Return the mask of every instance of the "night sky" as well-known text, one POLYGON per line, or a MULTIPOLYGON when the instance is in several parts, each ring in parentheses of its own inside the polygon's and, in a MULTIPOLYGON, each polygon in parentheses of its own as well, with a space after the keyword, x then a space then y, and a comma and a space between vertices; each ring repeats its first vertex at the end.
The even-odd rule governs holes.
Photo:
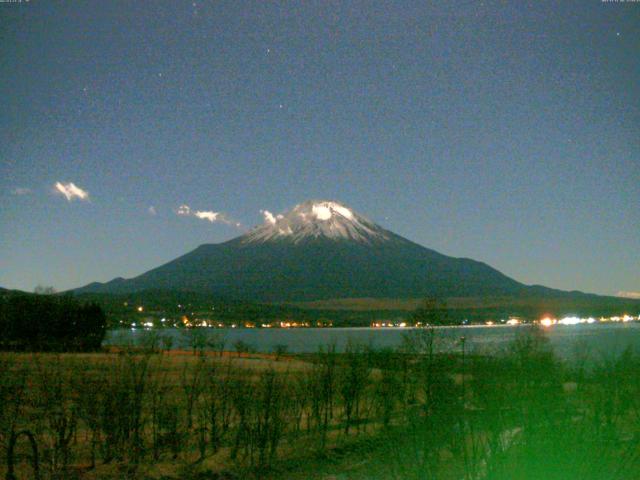
POLYGON ((546 2, 299 2, 283 3, 143 1, 62 2, 26 0, 21 3, 0 3, 0 286, 30 290, 40 283, 61 290, 119 276, 131 277, 185 253, 201 244, 226 241, 262 221, 261 210, 280 212, 311 198, 338 200, 390 230, 442 253, 484 261, 521 282, 607 294, 640 291, 640 3, 609 3, 593 0, 546 2))

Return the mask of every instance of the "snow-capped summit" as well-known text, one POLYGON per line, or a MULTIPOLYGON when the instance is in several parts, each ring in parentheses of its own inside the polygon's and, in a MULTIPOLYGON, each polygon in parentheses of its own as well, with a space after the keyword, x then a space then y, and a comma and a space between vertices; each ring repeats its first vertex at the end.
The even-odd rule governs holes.
POLYGON ((303 202, 282 215, 264 211, 265 222, 243 235, 218 244, 204 244, 180 257, 131 279, 89 285, 75 292, 129 293, 150 290, 184 291, 217 295, 225 298, 262 302, 305 301, 342 298, 380 298, 471 297, 521 295, 528 288, 483 263, 463 258, 452 258, 417 244, 377 225, 343 204, 335 201, 320 200, 303 202))
MULTIPOLYGON (((518 304, 525 298, 538 299, 545 312, 550 298, 559 298, 564 310, 570 301, 582 302, 592 297, 578 292, 563 292, 540 286, 527 286, 478 261, 447 256, 413 242, 381 227, 336 201, 308 201, 298 205, 288 212, 276 215, 264 210, 265 222, 244 235, 216 244, 204 244, 173 260, 130 279, 118 278, 106 283, 93 283, 74 291, 78 293, 128 294, 146 291, 186 292, 219 296, 223 298, 254 302, 298 302, 339 299, 417 299, 429 297, 446 298, 492 299, 491 302, 479 301, 479 310, 492 315, 501 315, 515 304, 508 298, 517 299, 518 304)), ((606 299, 606 305, 614 305, 606 299)), ((534 311, 526 307, 528 314, 534 311)))
POLYGON ((274 215, 268 211, 262 211, 265 218, 264 223, 243 236, 243 243, 259 243, 277 239, 286 239, 296 243, 306 239, 322 237, 338 240, 343 239, 366 243, 384 241, 389 239, 388 232, 346 206, 336 201, 315 201, 311 200, 298 205, 288 212, 282 214, 274 215))

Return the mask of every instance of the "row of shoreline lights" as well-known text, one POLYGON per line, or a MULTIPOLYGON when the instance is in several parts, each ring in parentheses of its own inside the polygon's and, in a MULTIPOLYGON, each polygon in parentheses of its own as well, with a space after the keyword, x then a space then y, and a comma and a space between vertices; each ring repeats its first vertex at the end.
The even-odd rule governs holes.
POLYGON ((555 325, 574 325, 587 323, 588 324, 592 324, 598 322, 604 323, 607 322, 630 322, 636 320, 640 320, 640 314, 637 318, 629 315, 622 315, 624 316, 600 317, 598 320, 592 317, 585 318, 581 318, 574 316, 568 316, 558 320, 550 317, 545 317, 539 321, 540 325, 547 327, 555 325))
MULTIPOLYGON (((600 317, 597 321, 594 317, 580 318, 576 316, 566 316, 559 320, 551 317, 545 317, 537 322, 544 327, 549 327, 555 325, 563 325, 592 324, 598 322, 630 322, 636 320, 640 320, 640 315, 634 317, 626 314, 622 316, 600 317)), ((280 322, 280 328, 308 327, 311 325, 307 322, 280 322)), ((404 322, 398 324, 391 322, 386 323, 374 322, 371 326, 375 328, 386 327, 405 327, 408 325, 404 322)), ((522 324, 520 320, 516 318, 511 318, 505 323, 508 325, 517 325, 522 324)), ((141 313, 145 310, 143 306, 139 306, 135 309, 141 313)), ((152 327, 154 323, 148 322, 142 325, 146 327, 152 327)), ((262 328, 271 328, 272 324, 262 324, 262 328)), ((489 326, 495 325, 493 321, 488 321, 484 323, 489 326)), ((209 325, 204 320, 200 326, 215 326, 209 325)), ((254 328, 255 324, 245 325, 246 328, 254 328)), ((184 315, 181 320, 186 324, 188 323, 184 315)), ((217 326, 222 327, 222 323, 217 326)), ((237 325, 232 325, 233 329, 237 325)), ((163 317, 162 322, 166 320, 163 317)), ((417 324, 415 326, 422 326, 417 324)))
MULTIPOLYGON (((640 321, 640 314, 636 317, 624 314, 623 316, 601 317, 597 319, 593 317, 583 318, 575 316, 567 316, 560 319, 545 317, 537 321, 531 322, 534 324, 539 324, 545 327, 549 327, 555 325, 569 325, 617 322, 623 322, 640 321)), ((529 323, 517 318, 510 318, 507 320, 494 321, 490 320, 483 322, 487 326, 501 326, 499 325, 514 326, 520 325, 529 323)), ((372 322, 370 327, 377 328, 392 327, 399 328, 411 326, 404 322, 400 323, 392 322, 372 322)), ((417 322, 414 326, 419 327, 423 326, 421 322, 417 322)), ((463 325, 467 325, 466 320, 463 325)))

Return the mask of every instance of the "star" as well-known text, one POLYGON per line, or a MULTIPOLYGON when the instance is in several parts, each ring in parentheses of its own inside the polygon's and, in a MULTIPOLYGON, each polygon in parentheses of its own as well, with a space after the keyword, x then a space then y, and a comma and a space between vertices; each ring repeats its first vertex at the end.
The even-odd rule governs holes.
POLYGON ((616 36, 619 37, 621 35, 620 32, 616 32, 616 36))
POLYGON ((279 104, 279 109, 283 109, 284 105, 283 107, 283 104, 279 104))

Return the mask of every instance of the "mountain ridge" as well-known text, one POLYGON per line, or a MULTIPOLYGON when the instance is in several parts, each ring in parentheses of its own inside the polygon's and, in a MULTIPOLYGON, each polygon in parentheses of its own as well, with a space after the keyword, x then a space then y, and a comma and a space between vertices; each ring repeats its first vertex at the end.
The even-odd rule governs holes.
POLYGON ((92 282, 74 292, 130 293, 154 288, 207 293, 237 299, 264 302, 298 302, 348 298, 416 298, 433 297, 546 296, 587 295, 583 293, 572 293, 541 286, 528 286, 509 277, 483 262, 467 258, 450 257, 423 246, 383 228, 339 202, 324 200, 302 202, 287 213, 274 215, 265 210, 265 222, 243 235, 218 244, 203 244, 186 254, 130 279, 117 278, 105 283, 92 282))

